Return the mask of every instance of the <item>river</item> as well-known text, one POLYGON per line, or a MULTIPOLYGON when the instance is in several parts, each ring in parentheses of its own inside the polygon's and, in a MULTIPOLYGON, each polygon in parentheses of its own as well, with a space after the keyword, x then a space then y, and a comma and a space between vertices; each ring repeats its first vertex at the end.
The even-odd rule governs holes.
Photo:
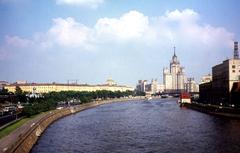
POLYGON ((168 99, 155 99, 148 102, 144 101, 134 101, 114 103, 99 106, 95 108, 86 110, 81 112, 61 119, 52 124, 42 135, 32 150, 31 153, 73 153, 77 152, 82 153, 111 153, 115 152, 120 153, 202 153, 240 153, 240 121, 232 119, 224 118, 213 116, 189 109, 185 108, 180 108, 176 103, 176 99, 170 98, 168 99))

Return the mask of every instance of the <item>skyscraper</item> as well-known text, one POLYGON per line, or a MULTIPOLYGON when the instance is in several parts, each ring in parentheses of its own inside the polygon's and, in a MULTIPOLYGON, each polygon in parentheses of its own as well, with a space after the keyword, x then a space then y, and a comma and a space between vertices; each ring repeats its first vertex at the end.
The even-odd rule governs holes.
POLYGON ((186 77, 184 73, 184 67, 181 66, 180 63, 177 58, 176 53, 176 49, 174 46, 174 55, 172 56, 172 60, 170 62, 170 71, 168 68, 164 68, 163 71, 163 81, 166 93, 167 92, 179 92, 183 90, 184 90, 184 85, 186 81, 186 77))

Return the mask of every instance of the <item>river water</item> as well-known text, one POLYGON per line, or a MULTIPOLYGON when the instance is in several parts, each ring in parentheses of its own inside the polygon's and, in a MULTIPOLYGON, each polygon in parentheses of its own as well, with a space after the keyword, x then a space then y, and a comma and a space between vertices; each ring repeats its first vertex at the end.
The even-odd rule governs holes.
POLYGON ((179 107, 176 103, 176 99, 170 99, 158 99, 148 101, 122 102, 103 105, 95 108, 86 110, 81 112, 61 119, 52 124, 42 135, 32 150, 32 153, 73 153, 77 152, 84 153, 111 153, 115 152, 120 153, 202 153, 240 153, 240 121, 238 120, 216 117, 189 109, 179 107))

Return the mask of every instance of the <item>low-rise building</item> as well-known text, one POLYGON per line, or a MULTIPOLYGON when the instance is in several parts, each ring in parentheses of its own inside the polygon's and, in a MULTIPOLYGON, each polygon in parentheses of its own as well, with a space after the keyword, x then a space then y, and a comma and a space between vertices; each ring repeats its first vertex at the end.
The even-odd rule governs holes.
POLYGON ((27 81, 25 80, 18 80, 17 79, 16 84, 27 84, 27 81))
POLYGON ((158 93, 163 93, 165 88, 164 89, 164 84, 159 84, 158 83, 157 88, 158 93))
POLYGON ((136 86, 136 90, 142 92, 146 92, 146 90, 147 80, 138 80, 138 84, 136 86))
POLYGON ((5 85, 9 85, 10 84, 6 81, 0 81, 0 90, 2 90, 5 85))
POLYGON ((210 74, 202 76, 200 83, 201 84, 209 82, 213 81, 212 80, 212 76, 213 75, 210 74))
POLYGON ((192 92, 190 93, 195 92, 199 92, 199 85, 195 82, 194 78, 188 78, 186 83, 185 84, 185 88, 186 92, 192 92))
POLYGON ((108 81, 107 84, 99 85, 78 84, 70 84, 52 83, 30 83, 18 84, 16 83, 3 86, 11 92, 15 92, 17 86, 19 86, 23 92, 32 93, 47 93, 51 92, 70 91, 90 91, 88 92, 100 90, 117 91, 121 91, 121 92, 129 90, 132 91, 135 89, 132 87, 127 86, 112 84, 108 84, 108 81))
POLYGON ((159 92, 159 86, 157 80, 158 79, 153 79, 152 78, 151 83, 147 83, 149 82, 146 80, 139 80, 137 85, 136 86, 136 90, 142 92, 144 92, 150 94, 155 94, 159 92))

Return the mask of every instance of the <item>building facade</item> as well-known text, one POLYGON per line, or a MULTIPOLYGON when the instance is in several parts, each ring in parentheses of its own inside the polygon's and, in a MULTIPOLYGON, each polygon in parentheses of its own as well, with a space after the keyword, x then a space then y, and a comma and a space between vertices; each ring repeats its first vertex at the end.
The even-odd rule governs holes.
POLYGON ((20 84, 16 83, 3 86, 10 92, 15 92, 16 88, 16 86, 19 86, 22 90, 23 92, 32 93, 47 93, 51 92, 70 91, 88 91, 88 92, 100 90, 117 91, 121 91, 121 92, 129 90, 132 91, 135 89, 133 87, 117 85, 112 79, 110 84, 109 81, 109 79, 106 84, 100 85, 96 85, 78 84, 69 84, 51 83, 28 83, 20 84))
POLYGON ((157 89, 158 93, 163 93, 164 91, 164 85, 162 84, 158 84, 157 89))
POLYGON ((136 87, 136 90, 142 92, 146 92, 146 90, 147 80, 138 80, 138 83, 136 87))
POLYGON ((9 83, 5 81, 0 81, 0 90, 2 90, 4 86, 9 85, 9 83))
POLYGON ((146 80, 139 80, 137 85, 136 86, 136 90, 139 91, 144 92, 148 94, 155 94, 159 92, 160 92, 161 88, 161 85, 160 87, 157 81, 157 79, 153 79, 152 78, 151 83, 147 83, 149 82, 146 80))
POLYGON ((212 76, 213 75, 210 74, 202 76, 200 83, 201 84, 209 82, 213 81, 212 80, 212 76))
POLYGON ((187 82, 185 84, 185 91, 191 93, 195 92, 199 92, 199 85, 195 82, 194 78, 187 78, 187 82))
POLYGON ((220 104, 229 105, 236 104, 236 101, 233 101, 231 98, 232 93, 231 92, 233 89, 233 84, 236 83, 240 82, 240 60, 238 56, 238 54, 236 50, 236 45, 237 43, 235 41, 234 46, 234 55, 232 59, 229 59, 224 61, 220 64, 216 65, 212 67, 212 81, 207 83, 204 83, 200 85, 200 97, 201 101, 214 104, 220 104))
POLYGON ((165 90, 165 92, 179 92, 184 91, 184 87, 186 82, 186 78, 185 74, 184 67, 181 66, 179 61, 178 61, 177 57, 175 53, 175 46, 174 48, 174 55, 172 56, 172 60, 170 62, 170 69, 166 68, 163 69, 163 82, 165 90))
POLYGON ((225 103, 230 101, 230 93, 234 82, 236 82, 240 81, 240 60, 238 59, 231 59, 223 61, 223 63, 217 65, 212 68, 213 79, 212 83, 212 87, 214 91, 214 97, 215 101, 218 101, 222 103, 225 103))
POLYGON ((157 79, 152 79, 151 82, 150 86, 150 90, 152 94, 156 94, 158 91, 158 84, 157 79))

